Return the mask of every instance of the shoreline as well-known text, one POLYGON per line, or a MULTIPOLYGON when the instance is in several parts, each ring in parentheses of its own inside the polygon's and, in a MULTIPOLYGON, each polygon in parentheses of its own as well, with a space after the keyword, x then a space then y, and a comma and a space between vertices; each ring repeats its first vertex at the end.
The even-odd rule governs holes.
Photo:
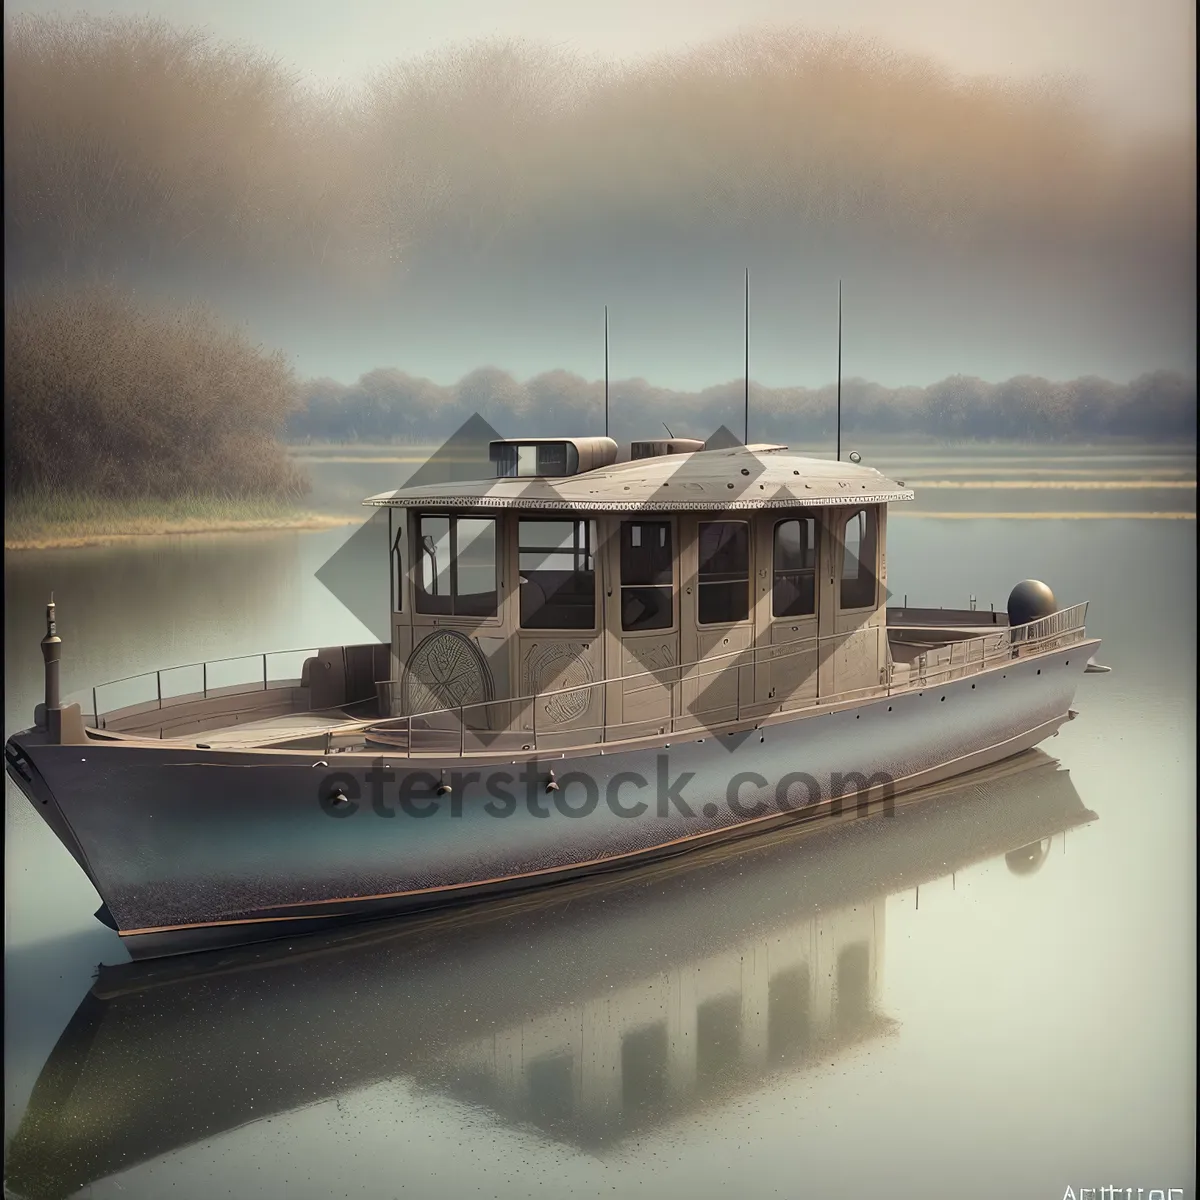
MULTIPOLYGON (((190 520, 157 522, 148 528, 78 532, 54 531, 18 537, 5 536, 4 551, 16 553, 46 550, 94 547, 162 537, 274 532, 316 532, 360 523, 360 517, 310 513, 291 518, 275 518, 217 521, 190 520)), ((951 511, 925 510, 896 513, 905 519, 1010 520, 1136 519, 1151 520, 1196 520, 1196 513, 1182 511, 951 511)))
POLYGON ((276 517, 206 520, 202 518, 166 519, 123 522, 117 528, 73 530, 67 527, 56 529, 52 526, 36 532, 13 534, 5 533, 4 552, 20 552, 100 546, 149 538, 188 535, 228 535, 240 533, 287 531, 312 532, 350 525, 360 521, 359 517, 314 513, 301 513, 291 517, 276 517))

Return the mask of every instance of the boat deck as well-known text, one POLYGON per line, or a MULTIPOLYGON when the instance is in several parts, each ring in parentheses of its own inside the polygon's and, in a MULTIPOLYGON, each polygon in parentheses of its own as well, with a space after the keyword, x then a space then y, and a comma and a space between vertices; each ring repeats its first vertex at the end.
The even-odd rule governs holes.
MULTIPOLYGON (((203 735, 205 746, 214 749, 232 749, 256 746, 275 741, 303 739, 322 736, 330 731, 349 724, 351 720, 344 714, 323 714, 311 712, 299 712, 292 714, 245 722, 234 726, 212 730, 203 735)), ((178 739, 194 745, 195 737, 190 736, 178 739)))

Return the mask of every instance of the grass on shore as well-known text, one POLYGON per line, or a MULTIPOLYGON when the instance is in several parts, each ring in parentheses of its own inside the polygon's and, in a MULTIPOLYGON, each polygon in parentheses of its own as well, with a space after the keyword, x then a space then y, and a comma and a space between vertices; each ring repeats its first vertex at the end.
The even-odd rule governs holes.
POLYGON ((59 491, 5 497, 4 550, 40 549, 83 546, 152 535, 231 532, 276 529, 322 529, 346 523, 347 518, 305 510, 294 500, 270 497, 188 494, 172 498, 113 498, 59 491))

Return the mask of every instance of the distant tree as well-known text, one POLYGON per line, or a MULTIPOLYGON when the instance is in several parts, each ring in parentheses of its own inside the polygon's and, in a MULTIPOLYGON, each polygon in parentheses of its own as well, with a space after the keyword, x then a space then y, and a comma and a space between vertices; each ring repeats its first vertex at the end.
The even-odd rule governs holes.
POLYGON ((295 377, 281 354, 266 352, 201 309, 172 311, 141 304, 131 295, 109 287, 42 291, 13 297, 5 307, 4 410, 5 422, 5 489, 12 494, 50 488, 118 496, 172 496, 188 492, 248 495, 295 495, 305 489, 305 479, 289 460, 279 440, 298 397, 295 377))

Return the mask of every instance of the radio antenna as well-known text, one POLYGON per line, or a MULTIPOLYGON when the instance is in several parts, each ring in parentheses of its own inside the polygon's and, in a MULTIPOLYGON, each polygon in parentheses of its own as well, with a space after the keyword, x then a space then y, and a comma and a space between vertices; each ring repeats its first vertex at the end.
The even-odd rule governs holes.
POLYGON ((839 278, 838 289, 838 329, 837 362, 836 409, 836 459, 840 462, 841 430, 841 394, 842 372, 842 282, 839 278))
POLYGON ((667 432, 669 438, 674 439, 674 435, 664 421, 663 425, 667 432))
POLYGON ((609 437, 609 331, 608 306, 604 305, 605 352, 605 372, 604 395, 604 436, 609 437))
POLYGON ((747 266, 745 273, 745 352, 744 375, 744 444, 749 445, 749 274, 747 266))

